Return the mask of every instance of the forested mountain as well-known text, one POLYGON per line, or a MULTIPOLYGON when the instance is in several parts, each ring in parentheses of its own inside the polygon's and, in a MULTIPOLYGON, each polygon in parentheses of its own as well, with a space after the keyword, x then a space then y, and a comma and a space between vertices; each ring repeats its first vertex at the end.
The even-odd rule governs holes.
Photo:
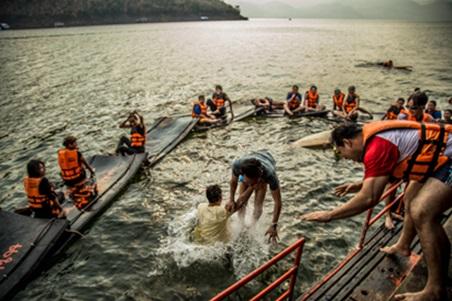
POLYGON ((198 20, 202 17, 206 17, 210 20, 226 20, 243 19, 238 10, 220 0, 1 0, 0 5, 0 22, 7 22, 12 28, 35 27, 42 27, 68 25, 110 24, 123 23, 172 21, 198 20))

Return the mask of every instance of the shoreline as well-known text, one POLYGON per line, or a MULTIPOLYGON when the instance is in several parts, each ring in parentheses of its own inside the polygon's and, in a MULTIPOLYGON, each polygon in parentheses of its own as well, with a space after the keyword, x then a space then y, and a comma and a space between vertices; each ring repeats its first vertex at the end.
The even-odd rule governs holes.
POLYGON ((115 25, 143 24, 156 23, 168 23, 191 22, 200 22, 223 21, 247 21, 250 19, 241 15, 237 16, 208 16, 208 19, 202 19, 201 16, 179 17, 164 16, 154 17, 142 17, 138 18, 130 17, 125 17, 97 20, 73 20, 67 21, 55 19, 42 22, 14 22, 2 21, 2 23, 7 23, 11 28, 6 30, 42 29, 57 28, 79 27, 92 26, 115 25))

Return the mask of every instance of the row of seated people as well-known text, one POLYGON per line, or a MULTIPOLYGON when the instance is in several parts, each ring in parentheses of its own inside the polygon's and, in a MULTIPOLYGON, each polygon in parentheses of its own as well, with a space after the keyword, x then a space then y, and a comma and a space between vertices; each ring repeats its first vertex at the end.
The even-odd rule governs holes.
MULTIPOLYGON (((46 167, 43 161, 34 159, 28 162, 27 167, 27 175, 24 179, 24 187, 28 202, 28 207, 17 210, 21 214, 32 215, 37 218, 65 218, 71 207, 67 206, 68 209, 64 210, 62 206, 68 196, 71 198, 75 207, 79 210, 85 209, 91 201, 95 199, 98 194, 97 185, 95 178, 95 170, 87 161, 79 150, 76 137, 72 136, 67 136, 63 142, 63 147, 58 152, 58 161, 61 177, 67 189, 65 193, 61 192, 57 192, 55 185, 46 178, 46 167), (90 173, 89 179, 86 170, 90 173)), ((128 155, 136 153, 141 153, 145 152, 146 134, 143 117, 135 111, 130 113, 127 119, 120 124, 120 128, 131 128, 130 139, 124 136, 121 138, 116 150, 116 154, 128 155)))

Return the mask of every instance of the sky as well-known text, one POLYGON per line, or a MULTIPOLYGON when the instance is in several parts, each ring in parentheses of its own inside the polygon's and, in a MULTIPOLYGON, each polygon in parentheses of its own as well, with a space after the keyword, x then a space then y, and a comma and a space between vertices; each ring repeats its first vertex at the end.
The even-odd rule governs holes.
POLYGON ((368 19, 393 19, 423 21, 452 21, 452 0, 225 0, 224 2, 236 5, 240 5, 242 14, 251 18, 329 18, 368 19))

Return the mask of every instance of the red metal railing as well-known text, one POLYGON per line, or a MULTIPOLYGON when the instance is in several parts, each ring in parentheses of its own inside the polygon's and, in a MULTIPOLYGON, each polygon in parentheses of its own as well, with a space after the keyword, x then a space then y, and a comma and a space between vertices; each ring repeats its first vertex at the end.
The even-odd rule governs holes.
MULTIPOLYGON (((365 240, 368 229, 379 219, 394 206, 397 202, 402 200, 405 192, 403 192, 399 195, 381 210, 376 216, 372 218, 373 208, 369 209, 367 213, 365 221, 364 221, 359 242, 356 248, 350 252, 347 256, 336 268, 331 271, 326 275, 313 287, 306 293, 303 296, 301 300, 304 301, 308 299, 312 295, 335 275, 352 259, 362 250, 365 245, 365 240)), ((388 188, 379 200, 380 202, 397 191, 397 189, 404 183, 401 181, 388 188)))
POLYGON ((260 275, 281 260, 296 250, 296 254, 293 266, 286 272, 272 283, 249 300, 255 301, 260 300, 280 285, 290 278, 290 282, 288 290, 287 290, 276 299, 278 301, 286 299, 292 300, 297 274, 301 259, 303 246, 305 242, 304 238, 302 238, 278 254, 270 260, 255 270, 244 277, 240 280, 212 298, 211 301, 216 301, 223 300, 260 275))

